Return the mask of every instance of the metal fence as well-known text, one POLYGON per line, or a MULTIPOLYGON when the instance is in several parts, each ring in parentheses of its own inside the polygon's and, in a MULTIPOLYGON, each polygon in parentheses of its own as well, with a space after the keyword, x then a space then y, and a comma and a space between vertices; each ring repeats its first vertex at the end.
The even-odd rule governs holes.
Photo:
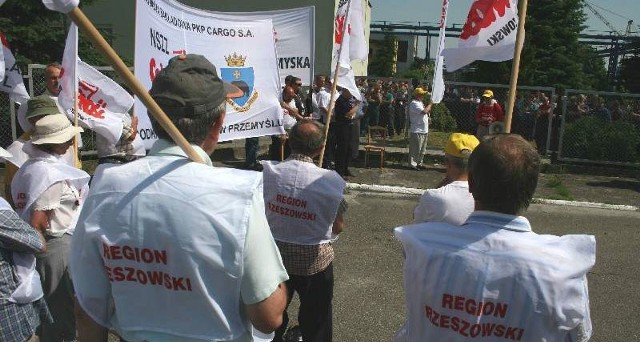
POLYGON ((562 99, 562 114, 558 120, 559 131, 558 160, 565 161, 575 161, 602 164, 636 166, 640 166, 640 95, 634 94, 575 90, 571 89, 566 91, 562 99))
MULTIPOLYGON (((535 143, 540 154, 545 155, 551 152, 552 140, 552 123, 547 119, 547 115, 552 115, 556 108, 555 104, 556 94, 554 88, 538 86, 518 86, 512 119, 511 131, 518 134, 535 143)), ((446 89, 443 102, 456 121, 456 131, 476 134, 477 126, 475 119, 475 113, 482 94, 487 89, 493 91, 494 97, 506 112, 506 103, 508 99, 509 85, 478 83, 456 82, 445 82, 446 89)))
MULTIPOLYGON (((633 94, 572 90, 567 90, 562 98, 558 99, 554 88, 538 86, 519 86, 517 92, 513 115, 511 131, 521 135, 535 144, 542 155, 551 155, 561 161, 575 161, 600 164, 640 165, 640 95, 633 94)), ((448 131, 457 131, 475 134, 477 127, 474 116, 480 97, 486 88, 493 91, 495 99, 505 108, 509 89, 508 85, 482 83, 456 82, 445 82, 446 88, 443 104, 456 122, 448 131)), ((6 147, 22 133, 15 117, 17 106, 10 102, 7 94, 0 92, 0 143, 6 147)), ((25 84, 30 95, 43 93, 46 89, 45 74, 45 64, 30 64, 25 75, 25 84)), ((82 156, 95 154, 95 133, 87 129, 82 135, 83 141, 82 156)), ((120 78, 111 67, 95 67, 116 82, 122 83, 120 78)), ((411 80, 383 78, 382 81, 408 82, 411 86, 411 80)), ((379 78, 366 78, 373 81, 379 78)))
MULTIPOLYGON (((0 93, 0 142, 1 146, 5 147, 22 134, 22 130, 19 124, 17 124, 16 117, 17 106, 10 102, 8 94, 0 93)), ((26 88, 30 95, 32 96, 44 93, 46 89, 46 77, 45 75, 46 65, 38 64, 29 64, 26 72, 23 76, 26 88)), ((89 129, 82 133, 82 144, 81 155, 95 155, 95 133, 89 129)), ((95 67, 95 68, 118 83, 123 83, 121 79, 113 69, 112 67, 102 66, 95 67)))

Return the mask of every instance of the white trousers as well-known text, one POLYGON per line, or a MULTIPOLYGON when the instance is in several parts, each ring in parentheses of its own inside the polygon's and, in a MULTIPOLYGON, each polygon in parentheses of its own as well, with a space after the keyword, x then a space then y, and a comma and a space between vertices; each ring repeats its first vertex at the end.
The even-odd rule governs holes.
POLYGON ((423 164, 423 159, 426 152, 427 144, 428 133, 410 133, 409 138, 409 160, 410 166, 415 167, 423 164))

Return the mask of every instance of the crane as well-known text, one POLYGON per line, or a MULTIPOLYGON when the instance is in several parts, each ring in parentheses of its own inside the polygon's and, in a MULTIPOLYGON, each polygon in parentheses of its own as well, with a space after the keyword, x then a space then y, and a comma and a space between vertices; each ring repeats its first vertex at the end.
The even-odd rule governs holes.
POLYGON ((608 70, 608 76, 611 84, 613 84, 617 78, 618 72, 619 60, 624 59, 626 50, 623 46, 624 42, 620 42, 618 38, 626 38, 630 35, 634 21, 628 18, 627 26, 625 32, 623 33, 614 26, 601 14, 597 11, 594 5, 587 1, 584 1, 585 6, 599 19, 612 31, 614 37, 612 37, 609 59, 608 70))

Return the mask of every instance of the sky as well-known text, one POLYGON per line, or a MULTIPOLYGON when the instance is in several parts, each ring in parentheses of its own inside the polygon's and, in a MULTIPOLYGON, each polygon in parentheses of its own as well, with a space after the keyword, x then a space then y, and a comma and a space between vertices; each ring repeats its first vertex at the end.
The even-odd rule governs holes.
MULTIPOLYGON (((372 7, 372 22, 379 21, 387 21, 397 23, 417 24, 418 22, 436 25, 439 19, 442 4, 442 0, 370 0, 372 7)), ((633 31, 640 31, 640 5, 637 0, 589 0, 599 13, 609 21, 618 31, 625 32, 629 18, 634 21, 633 31)), ((468 11, 473 0, 449 0, 449 13, 447 21, 447 26, 454 24, 461 27, 465 22, 468 11)), ((589 10, 585 8, 587 19, 585 33, 592 34, 605 34, 611 30, 589 10)), ((419 46, 420 56, 424 57, 424 43, 421 39, 419 46)), ((448 39, 448 46, 457 44, 455 39, 448 39)), ((536 0, 528 0, 528 7, 535 6, 536 0)), ((432 54, 436 48, 432 47, 432 54)))

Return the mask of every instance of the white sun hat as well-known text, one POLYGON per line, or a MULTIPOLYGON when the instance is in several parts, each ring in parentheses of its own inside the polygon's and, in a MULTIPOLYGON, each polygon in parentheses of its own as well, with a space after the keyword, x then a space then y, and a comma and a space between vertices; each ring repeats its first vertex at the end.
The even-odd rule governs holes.
POLYGON ((59 114, 55 114, 53 115, 49 115, 42 118, 36 123, 34 132, 31 139, 32 144, 38 145, 45 144, 59 144, 64 143, 72 139, 77 134, 84 131, 79 127, 72 126, 66 116, 59 114))

